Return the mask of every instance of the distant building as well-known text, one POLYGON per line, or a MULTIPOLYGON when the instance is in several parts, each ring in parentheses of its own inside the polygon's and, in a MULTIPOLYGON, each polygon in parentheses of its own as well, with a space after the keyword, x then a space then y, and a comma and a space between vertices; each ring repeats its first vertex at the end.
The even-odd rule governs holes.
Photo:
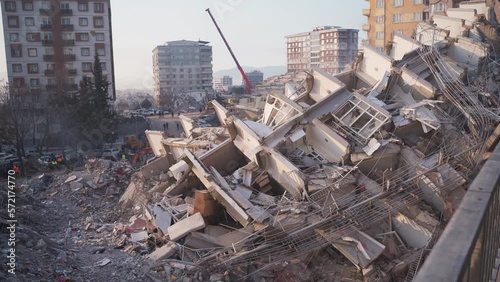
MULTIPOLYGON (((258 84, 260 84, 263 80, 264 75, 263 74, 261 71, 255 70, 254 71, 245 73, 250 83, 252 88, 253 88, 258 84)), ((242 85, 246 85, 245 81, 243 79, 242 84, 242 85)))
POLYGON ((224 77, 220 77, 214 78, 214 80, 213 87, 215 91, 225 91, 225 92, 229 91, 233 84, 233 80, 232 77, 228 76, 222 76, 224 77))
POLYGON ((345 66, 350 63, 356 58, 358 51, 358 29, 346 29, 334 26, 323 26, 315 28, 312 32, 299 33, 286 36, 287 42, 287 66, 288 72, 303 70, 309 70, 313 68, 320 68, 330 73, 335 74, 342 72, 345 66))
POLYGON ((14 86, 27 88, 32 92, 39 93, 52 92, 56 90, 76 91, 83 76, 91 77, 95 53, 99 55, 103 71, 110 83, 108 93, 111 98, 115 99, 115 85, 110 0, 88 1, 71 1, 14 0, 10 1, 1 1, 8 77, 9 82, 14 86))
POLYGON ((367 32, 367 40, 363 43, 372 45, 382 51, 386 49, 387 44, 391 41, 395 33, 403 34, 412 38, 416 25, 420 22, 429 20, 435 14, 439 14, 444 15, 445 11, 450 8, 456 8, 462 0, 414 0, 410 1, 398 0, 368 0, 369 4, 369 8, 362 11, 363 15, 367 16, 368 20, 367 24, 363 25, 363 30, 367 32))
POLYGON ((165 105, 165 97, 169 95, 180 94, 196 90, 212 90, 212 77, 213 73, 212 66, 212 47, 208 45, 210 42, 202 41, 193 41, 181 40, 167 42, 163 45, 157 46, 153 51, 154 93, 156 104, 161 107, 170 105, 165 105))

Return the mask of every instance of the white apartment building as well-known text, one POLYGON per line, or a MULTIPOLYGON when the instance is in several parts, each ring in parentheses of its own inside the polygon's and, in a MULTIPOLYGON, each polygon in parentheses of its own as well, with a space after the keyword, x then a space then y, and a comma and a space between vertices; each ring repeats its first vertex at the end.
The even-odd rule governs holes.
POLYGON ((99 55, 103 70, 111 84, 109 88, 109 95, 115 99, 115 86, 113 52, 110 0, 87 0, 83 1, 69 0, 7 0, 2 2, 2 14, 4 31, 8 77, 9 82, 13 85, 29 88, 31 92, 49 92, 62 87, 68 91, 77 90, 79 83, 85 75, 91 78, 95 52, 99 55))
POLYGON ((165 100, 165 96, 182 94, 193 90, 212 90, 213 71, 212 66, 212 47, 208 45, 210 42, 202 41, 196 41, 181 40, 177 41, 170 41, 153 49, 153 59, 154 89, 155 101, 160 107, 169 106, 165 100))
POLYGON ((316 28, 309 32, 294 34, 286 36, 287 42, 287 67, 288 71, 309 70, 315 67, 322 69, 330 73, 335 74, 342 72, 346 65, 350 63, 356 58, 358 51, 358 29, 346 29, 335 26, 322 26, 316 28))
POLYGON ((217 91, 229 91, 233 84, 233 82, 232 77, 228 76, 222 76, 224 77, 220 77, 214 78, 213 87, 214 90, 217 91))

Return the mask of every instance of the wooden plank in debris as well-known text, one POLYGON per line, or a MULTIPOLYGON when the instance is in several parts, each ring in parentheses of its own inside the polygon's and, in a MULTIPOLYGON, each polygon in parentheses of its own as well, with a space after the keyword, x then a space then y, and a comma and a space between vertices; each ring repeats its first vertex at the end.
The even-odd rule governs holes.
POLYGON ((253 206, 247 210, 247 213, 257 222, 262 223, 267 219, 271 217, 271 214, 270 214, 265 210, 259 206, 253 206))

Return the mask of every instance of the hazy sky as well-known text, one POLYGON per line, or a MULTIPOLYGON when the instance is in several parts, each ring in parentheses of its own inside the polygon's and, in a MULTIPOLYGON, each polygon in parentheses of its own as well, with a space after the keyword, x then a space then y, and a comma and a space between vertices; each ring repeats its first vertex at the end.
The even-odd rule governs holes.
MULTIPOLYGON (((360 27, 367 20, 360 11, 368 5, 362 0, 228 0, 111 0, 115 67, 117 89, 136 88, 152 88, 152 49, 156 46, 172 40, 203 40, 210 41, 213 48, 213 61, 214 71, 236 67, 231 57, 205 9, 209 8, 216 19, 239 61, 241 65, 258 67, 267 66, 286 65, 286 52, 285 35, 312 30, 315 26, 332 25, 360 29, 359 36, 365 38, 365 34, 360 27)), ((0 71, 2 78, 6 78, 5 47, 2 27, 0 37, 0 71)))

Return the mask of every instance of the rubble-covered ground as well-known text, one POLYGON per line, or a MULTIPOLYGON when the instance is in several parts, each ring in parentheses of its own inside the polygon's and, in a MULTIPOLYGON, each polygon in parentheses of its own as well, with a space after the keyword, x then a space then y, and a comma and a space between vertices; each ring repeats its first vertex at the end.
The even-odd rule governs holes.
MULTIPOLYGON (((128 184, 132 168, 126 163, 92 159, 87 165, 69 173, 64 169, 35 176, 28 180, 17 179, 16 212, 19 225, 16 235, 16 255, 17 263, 15 276, 8 274, 6 270, 6 264, 2 262, 1 281, 142 281, 144 260, 139 254, 130 254, 123 251, 127 238, 120 232, 116 231, 115 226, 124 216, 115 208, 119 197, 128 184)), ((6 236, 6 218, 2 213, 2 239, 6 236)), ((5 196, 2 192, 1 202, 6 205, 5 196)), ((2 253, 6 254, 6 246, 2 244, 2 253)))

